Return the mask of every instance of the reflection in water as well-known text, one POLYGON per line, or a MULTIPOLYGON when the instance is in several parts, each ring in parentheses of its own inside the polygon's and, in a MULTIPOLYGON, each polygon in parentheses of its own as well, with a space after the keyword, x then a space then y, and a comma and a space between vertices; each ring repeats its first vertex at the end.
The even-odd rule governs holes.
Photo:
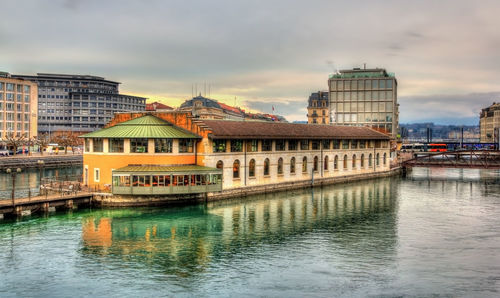
POLYGON ((113 256, 117 262, 132 261, 149 266, 161 267, 165 273, 188 277, 205 270, 212 260, 217 263, 236 257, 259 257, 254 252, 260 245, 269 245, 279 247, 285 242, 295 240, 302 235, 324 231, 333 235, 330 239, 333 245, 347 248, 351 246, 355 249, 369 253, 375 250, 393 256, 396 242, 395 217, 396 219, 395 187, 391 187, 390 178, 369 182, 358 183, 345 186, 340 185, 290 193, 280 193, 257 196, 250 200, 236 200, 212 203, 207 206, 199 206, 156 211, 138 212, 134 214, 118 211, 100 217, 92 216, 83 218, 83 254, 90 256, 95 254, 113 256), (362 230, 353 237, 351 230, 362 230))
MULTIPOLYGON (((28 193, 30 190, 33 197, 39 194, 40 169, 26 169, 16 175, 16 188, 15 194, 16 198, 21 198, 28 197, 28 193)), ((54 177, 61 178, 75 176, 82 176, 82 169, 81 165, 76 167, 66 167, 46 169, 42 170, 42 177, 48 178, 49 177, 54 177)), ((0 199, 11 199, 12 183, 12 176, 2 171, 0 174, 0 199)))

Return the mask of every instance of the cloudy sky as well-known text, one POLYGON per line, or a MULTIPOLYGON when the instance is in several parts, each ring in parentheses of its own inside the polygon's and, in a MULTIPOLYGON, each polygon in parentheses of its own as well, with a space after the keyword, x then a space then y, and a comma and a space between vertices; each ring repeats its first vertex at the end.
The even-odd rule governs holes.
POLYGON ((328 75, 336 70, 363 66, 382 67, 396 74, 399 84, 400 122, 434 121, 440 123, 477 124, 480 109, 500 99, 500 1, 403 1, 313 1, 242 1, 173 1, 167 0, 145 1, 66 0, 36 1, 2 1, 2 17, 0 21, 0 70, 18 74, 33 74, 39 72, 91 74, 122 82, 121 93, 145 96, 175 106, 191 97, 193 84, 197 84, 197 92, 205 93, 205 83, 210 85, 210 96, 223 102, 255 111, 271 112, 272 106, 289 120, 306 120, 307 98, 311 92, 327 89, 328 75))

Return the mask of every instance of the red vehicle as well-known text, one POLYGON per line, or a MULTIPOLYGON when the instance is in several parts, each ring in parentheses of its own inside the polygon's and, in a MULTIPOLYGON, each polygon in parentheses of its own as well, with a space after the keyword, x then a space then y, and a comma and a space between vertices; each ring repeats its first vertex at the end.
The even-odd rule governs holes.
POLYGON ((428 146, 427 147, 429 152, 444 152, 448 151, 447 149, 447 145, 445 144, 428 144, 428 146))

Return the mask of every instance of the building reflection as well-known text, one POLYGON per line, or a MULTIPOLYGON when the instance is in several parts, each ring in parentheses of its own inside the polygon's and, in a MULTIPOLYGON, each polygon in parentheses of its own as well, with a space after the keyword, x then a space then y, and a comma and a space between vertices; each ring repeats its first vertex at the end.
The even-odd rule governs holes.
POLYGON ((108 212, 102 216, 85 217, 82 224, 83 254, 88 257, 97 255, 106 256, 119 262, 131 261, 154 267, 165 273, 188 277, 200 272, 213 263, 226 262, 243 254, 258 257, 256 250, 264 244, 281 246, 292 240, 315 233, 325 233, 329 235, 328 239, 337 247, 364 249, 368 252, 374 248, 395 254, 396 241, 397 183, 391 183, 391 178, 387 178, 292 192, 285 192, 252 197, 239 200, 224 201, 211 203, 206 206, 195 206, 162 210, 137 210, 131 214, 118 210, 108 212))

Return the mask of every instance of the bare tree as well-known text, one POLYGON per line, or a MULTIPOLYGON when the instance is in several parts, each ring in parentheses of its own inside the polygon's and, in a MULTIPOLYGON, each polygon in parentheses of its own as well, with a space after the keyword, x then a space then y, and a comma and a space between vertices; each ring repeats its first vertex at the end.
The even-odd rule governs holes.
POLYGON ((76 135, 70 132, 64 132, 66 133, 62 133, 56 137, 54 141, 60 146, 63 146, 65 149, 65 154, 67 154, 68 147, 74 147, 79 145, 80 141, 76 135))
POLYGON ((47 149, 47 147, 50 142, 50 141, 47 134, 43 134, 37 137, 36 144, 39 146, 40 150, 40 154, 43 155, 43 152, 46 147, 47 149))
POLYGON ((18 136, 11 132, 6 135, 5 140, 7 147, 12 148, 13 152, 13 155, 16 155, 17 153, 18 148, 24 145, 25 145, 27 140, 24 135, 18 136))

